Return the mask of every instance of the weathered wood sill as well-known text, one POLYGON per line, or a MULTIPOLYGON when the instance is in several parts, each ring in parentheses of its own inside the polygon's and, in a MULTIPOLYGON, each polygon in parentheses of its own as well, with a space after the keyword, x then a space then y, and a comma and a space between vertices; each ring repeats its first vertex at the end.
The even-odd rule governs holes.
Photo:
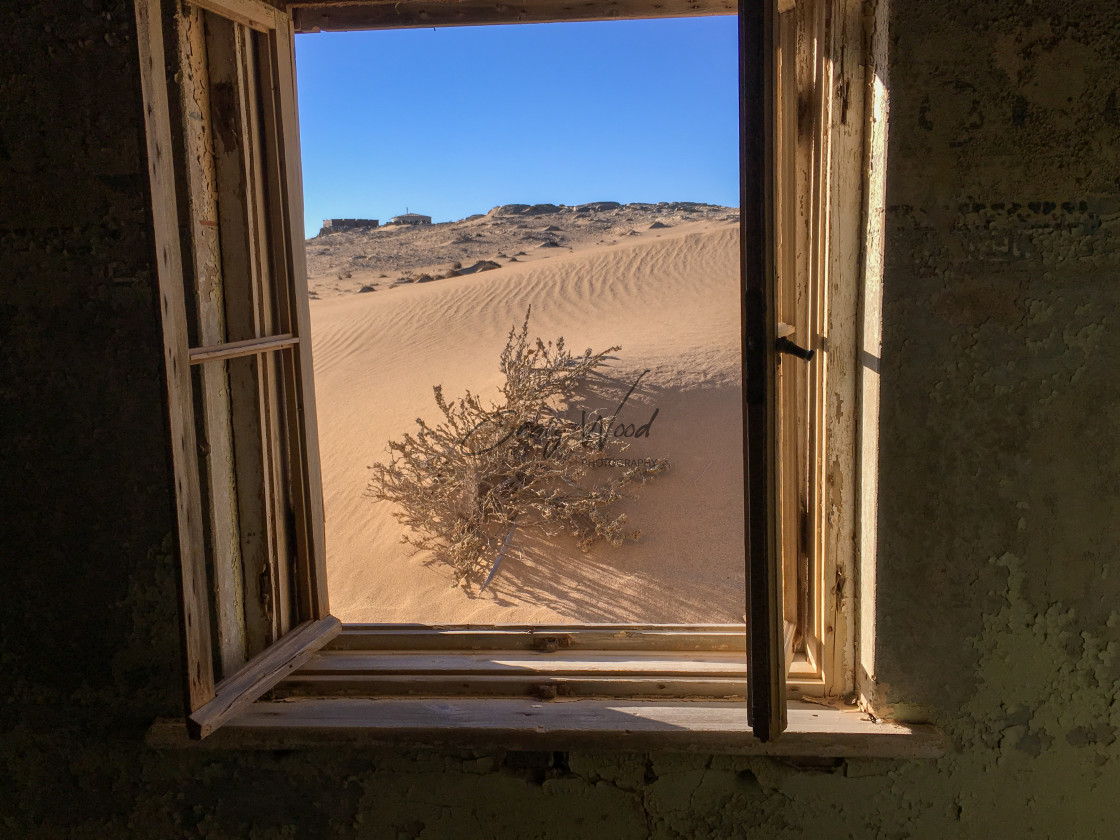
POLYGON ((790 703, 787 732, 771 743, 759 743, 747 726, 743 701, 559 699, 547 701, 522 698, 416 698, 302 697, 255 703, 206 740, 191 741, 182 720, 159 720, 149 731, 147 741, 154 748, 239 749, 280 749, 330 747, 424 746, 450 748, 704 752, 725 754, 862 758, 935 758, 944 752, 943 736, 933 727, 876 722, 863 713, 807 703, 790 703))

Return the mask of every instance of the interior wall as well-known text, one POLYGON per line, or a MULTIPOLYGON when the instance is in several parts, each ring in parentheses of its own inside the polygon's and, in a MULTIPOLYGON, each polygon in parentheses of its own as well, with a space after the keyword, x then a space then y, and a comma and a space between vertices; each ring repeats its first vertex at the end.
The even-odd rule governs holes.
POLYGON ((0 694, 0 834, 23 837, 664 837, 891 837, 1114 836, 1114 792, 1120 789, 1120 615, 1118 608, 1120 349, 1114 337, 1120 288, 1120 15, 1113 0, 893 0, 891 16, 891 70, 880 464, 877 675, 896 715, 936 722, 949 735, 950 752, 937 761, 848 761, 807 769, 771 760, 719 756, 461 753, 426 749, 258 753, 154 752, 142 743, 153 717, 181 713, 171 498, 161 398, 160 347, 132 3, 48 0, 0 9, 0 424, 0 659, 6 687, 0 694))

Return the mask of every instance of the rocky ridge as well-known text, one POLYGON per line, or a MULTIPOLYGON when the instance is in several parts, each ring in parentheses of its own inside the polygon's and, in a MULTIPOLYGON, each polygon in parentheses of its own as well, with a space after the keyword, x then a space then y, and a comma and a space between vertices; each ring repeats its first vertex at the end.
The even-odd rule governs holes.
POLYGON ((604 201, 572 206, 548 204, 513 204, 496 206, 485 214, 476 214, 459 221, 420 226, 394 225, 373 229, 324 232, 306 241, 309 294, 313 298, 389 290, 406 284, 438 280, 500 268, 510 263, 531 262, 571 251, 615 245, 643 236, 658 236, 670 229, 715 222, 738 223, 738 208, 690 202, 624 203, 604 201))

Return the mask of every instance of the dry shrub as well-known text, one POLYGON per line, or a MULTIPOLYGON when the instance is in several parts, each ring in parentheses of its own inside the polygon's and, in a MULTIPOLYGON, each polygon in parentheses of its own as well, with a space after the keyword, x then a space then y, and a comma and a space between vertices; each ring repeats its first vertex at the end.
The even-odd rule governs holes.
POLYGON ((620 470, 590 469, 586 462, 618 455, 628 444, 614 436, 601 433, 588 440, 581 424, 564 418, 560 412, 569 407, 580 385, 620 347, 573 356, 560 338, 554 342, 528 341, 529 312, 520 329, 512 328, 500 357, 503 403, 486 406, 469 390, 461 399, 448 402, 439 385, 432 390, 444 420, 433 426, 417 418, 418 431, 390 444, 391 461, 374 465, 368 492, 374 499, 396 503, 395 516, 411 530, 401 541, 426 549, 451 566, 456 583, 468 591, 485 588, 497 570, 516 530, 533 529, 550 537, 568 532, 585 552, 599 538, 617 546, 641 536, 638 530, 627 530, 625 515, 610 512, 631 482, 644 483, 669 467, 664 460, 620 470))

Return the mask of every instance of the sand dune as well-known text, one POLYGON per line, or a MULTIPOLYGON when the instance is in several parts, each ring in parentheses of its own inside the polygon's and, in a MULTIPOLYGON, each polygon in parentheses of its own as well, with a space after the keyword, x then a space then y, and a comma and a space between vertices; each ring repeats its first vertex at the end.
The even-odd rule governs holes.
POLYGON ((566 253, 545 260, 466 276, 311 302, 317 400, 325 495, 329 586, 333 613, 346 622, 507 623, 742 621, 743 610, 743 532, 737 226, 716 222, 642 237, 633 242, 566 253), (531 334, 547 339, 563 336, 573 351, 621 345, 594 400, 619 399, 644 370, 650 369, 622 412, 627 422, 644 422, 659 408, 648 439, 637 441, 628 456, 669 458, 673 468, 648 486, 635 488, 624 508, 643 533, 641 541, 618 548, 601 544, 585 555, 562 538, 546 541, 519 532, 495 580, 478 598, 454 586, 448 569, 399 541, 403 530, 388 506, 365 496, 370 464, 386 458, 386 442, 414 429, 415 417, 438 420, 431 387, 440 383, 450 398, 468 389, 490 397, 499 384, 498 357, 511 327, 519 324, 532 304, 531 334))

